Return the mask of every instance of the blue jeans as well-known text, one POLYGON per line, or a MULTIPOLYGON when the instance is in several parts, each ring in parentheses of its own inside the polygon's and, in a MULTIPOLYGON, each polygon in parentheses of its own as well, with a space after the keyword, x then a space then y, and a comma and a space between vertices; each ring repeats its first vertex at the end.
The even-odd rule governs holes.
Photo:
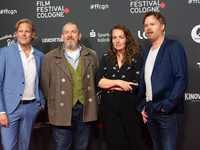
POLYGON ((54 146, 56 150, 87 150, 87 149, 89 138, 91 127, 91 122, 83 123, 83 105, 79 104, 77 105, 75 105, 72 110, 72 115, 71 126, 56 126, 52 125, 52 132, 54 139, 54 146))
POLYGON ((178 139, 180 127, 181 119, 181 114, 174 113, 168 114, 164 113, 166 112, 159 111, 159 112, 154 109, 150 102, 148 102, 146 106, 146 110, 148 118, 147 119, 147 123, 151 136, 155 150, 177 150, 178 148, 178 139))

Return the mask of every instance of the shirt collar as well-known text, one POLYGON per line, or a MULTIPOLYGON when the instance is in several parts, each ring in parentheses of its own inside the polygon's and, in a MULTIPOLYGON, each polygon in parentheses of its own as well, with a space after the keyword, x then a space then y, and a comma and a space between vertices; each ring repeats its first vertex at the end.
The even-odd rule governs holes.
MULTIPOLYGON (((18 46, 19 52, 22 52, 23 51, 18 42, 18 46)), ((34 52, 34 50, 31 44, 31 52, 29 53, 33 54, 34 52)))
MULTIPOLYGON (((77 50, 78 52, 77 56, 79 57, 82 47, 81 48, 80 44, 78 44, 78 49, 77 50)), ((63 50, 65 55, 69 57, 65 50, 65 46, 64 45, 66 44, 63 44, 63 50)))

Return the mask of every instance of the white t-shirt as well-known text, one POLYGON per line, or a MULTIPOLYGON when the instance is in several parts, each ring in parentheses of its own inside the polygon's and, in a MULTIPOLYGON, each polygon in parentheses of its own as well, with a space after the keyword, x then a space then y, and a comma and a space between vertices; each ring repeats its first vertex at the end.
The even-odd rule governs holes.
POLYGON ((156 58, 158 52, 160 47, 158 47, 158 48, 152 51, 152 48, 151 48, 147 57, 147 59, 145 65, 144 76, 146 87, 146 101, 149 102, 147 101, 152 101, 152 90, 151 77, 154 65, 156 58))

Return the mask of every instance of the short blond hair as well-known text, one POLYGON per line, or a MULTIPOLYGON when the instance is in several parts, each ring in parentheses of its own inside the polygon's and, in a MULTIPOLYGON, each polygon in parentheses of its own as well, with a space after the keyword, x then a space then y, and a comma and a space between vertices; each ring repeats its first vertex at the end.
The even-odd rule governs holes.
MULTIPOLYGON (((20 24, 23 23, 27 23, 31 25, 32 31, 32 32, 36 32, 35 27, 32 21, 28 19, 22 19, 18 21, 17 21, 14 27, 15 32, 17 32, 18 29, 20 24)), ((38 37, 35 36, 31 39, 34 40, 38 37)))

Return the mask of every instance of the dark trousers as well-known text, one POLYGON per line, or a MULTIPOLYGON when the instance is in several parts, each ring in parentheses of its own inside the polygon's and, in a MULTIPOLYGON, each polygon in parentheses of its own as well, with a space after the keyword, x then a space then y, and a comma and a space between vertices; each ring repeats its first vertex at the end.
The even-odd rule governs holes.
POLYGON ((89 138, 91 127, 91 122, 89 122, 83 123, 83 105, 79 104, 80 105, 75 105, 72 110, 72 115, 71 126, 56 126, 52 125, 52 132, 54 139, 54 146, 56 150, 87 150, 88 142, 89 142, 89 138))
POLYGON ((141 136, 141 130, 142 118, 139 112, 136 111, 136 98, 137 96, 126 92, 122 92, 117 91, 104 94, 101 106, 100 107, 102 117, 105 130, 105 134, 107 141, 108 149, 111 150, 141 150, 142 141, 141 136))
POLYGON ((146 106, 147 116, 148 116, 147 120, 147 124, 150 132, 155 150, 177 150, 178 148, 178 139, 180 127, 181 119, 181 114, 174 113, 168 114, 164 113, 166 112, 159 111, 159 112, 154 109, 150 102, 148 102, 146 106))

